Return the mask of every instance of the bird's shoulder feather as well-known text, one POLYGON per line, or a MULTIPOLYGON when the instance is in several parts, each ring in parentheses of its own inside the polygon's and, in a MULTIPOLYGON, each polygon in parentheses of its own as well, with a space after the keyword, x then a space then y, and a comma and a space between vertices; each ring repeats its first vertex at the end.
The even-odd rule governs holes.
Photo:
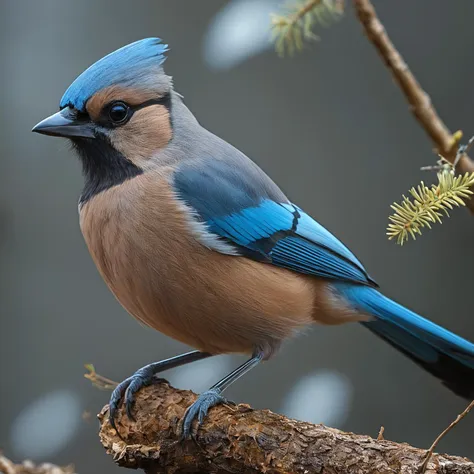
POLYGON ((332 279, 356 282, 371 285, 375 284, 354 254, 333 235, 301 209, 290 202, 274 182, 253 162, 236 150, 225 157, 202 158, 180 164, 173 177, 173 185, 179 199, 190 208, 198 221, 206 226, 207 231, 235 249, 237 254, 302 273, 332 279))

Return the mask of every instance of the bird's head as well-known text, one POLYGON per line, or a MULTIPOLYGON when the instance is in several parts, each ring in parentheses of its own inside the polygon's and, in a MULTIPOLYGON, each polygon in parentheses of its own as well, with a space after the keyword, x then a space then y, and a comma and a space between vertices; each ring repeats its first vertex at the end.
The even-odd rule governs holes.
POLYGON ((172 130, 170 113, 172 90, 172 79, 164 73, 162 66, 168 46, 158 38, 147 38, 125 46, 99 60, 87 69, 71 84, 60 101, 60 111, 37 124, 32 131, 43 134, 69 138, 83 161, 86 184, 81 200, 85 200, 88 196, 143 172, 149 159, 168 144, 172 137, 172 130))

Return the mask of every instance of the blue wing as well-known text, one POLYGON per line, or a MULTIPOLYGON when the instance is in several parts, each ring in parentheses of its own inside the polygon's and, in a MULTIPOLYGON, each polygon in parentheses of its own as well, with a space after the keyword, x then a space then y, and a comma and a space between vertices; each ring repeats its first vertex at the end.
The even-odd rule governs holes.
POLYGON ((181 166, 174 176, 174 187, 179 197, 196 212, 200 221, 206 224, 209 231, 232 245, 240 254, 250 258, 302 273, 331 279, 375 285, 358 259, 334 236, 302 210, 290 202, 272 180, 252 162, 248 159, 238 168, 234 162, 213 159, 197 164, 186 164, 181 166))

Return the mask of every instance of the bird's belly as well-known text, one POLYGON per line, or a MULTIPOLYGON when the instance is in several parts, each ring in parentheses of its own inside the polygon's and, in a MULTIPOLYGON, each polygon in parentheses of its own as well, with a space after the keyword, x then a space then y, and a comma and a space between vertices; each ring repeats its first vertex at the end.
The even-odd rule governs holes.
POLYGON ((279 346, 280 342, 312 322, 313 295, 311 287, 299 276, 285 270, 277 269, 239 257, 222 255, 204 248, 195 248, 192 253, 178 252, 170 259, 171 241, 165 251, 156 250, 153 255, 137 255, 135 248, 126 253, 136 256, 128 262, 124 262, 113 274, 103 271, 105 280, 122 305, 135 317, 146 324, 171 337, 201 350, 213 353, 252 353, 257 347, 271 353, 279 346))

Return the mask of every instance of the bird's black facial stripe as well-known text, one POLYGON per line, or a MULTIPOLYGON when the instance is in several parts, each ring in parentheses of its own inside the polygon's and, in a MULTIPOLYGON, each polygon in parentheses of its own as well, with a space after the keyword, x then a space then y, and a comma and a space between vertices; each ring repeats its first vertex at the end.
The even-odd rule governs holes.
POLYGON ((122 184, 123 182, 143 174, 143 170, 137 166, 112 147, 108 140, 105 136, 94 139, 88 139, 72 140, 74 146, 81 158, 85 182, 83 190, 80 197, 80 205, 82 205, 96 195, 112 187, 122 184))
POLYGON ((169 93, 166 93, 166 94, 159 98, 153 99, 148 100, 140 104, 133 106, 130 107, 135 111, 154 105, 163 105, 167 108, 169 109, 170 105, 170 99, 171 97, 169 93))
POLYGON ((97 122, 100 125, 107 128, 116 128, 126 124, 132 117, 134 113, 142 109, 155 105, 164 105, 169 111, 171 104, 171 95, 168 93, 163 96, 158 98, 150 99, 140 104, 130 105, 124 101, 119 100, 115 100, 108 103, 102 108, 101 115, 97 122), (114 120, 113 115, 121 106, 124 110, 123 120, 114 120))
MULTIPOLYGON (((95 130, 96 139, 72 139, 73 146, 79 154, 82 162, 85 181, 84 188, 81 194, 80 201, 80 205, 82 205, 93 197, 101 192, 118 185, 127 180, 143 174, 143 170, 128 159, 114 148, 106 134, 100 132, 100 128, 95 130)), ((171 95, 168 93, 162 97, 148 100, 140 104, 132 106, 125 104, 130 108, 131 113, 127 120, 128 121, 134 112, 153 105, 164 105, 169 111, 171 107, 171 95)), ((89 114, 75 110, 73 112, 86 121, 90 121, 89 114)), ((99 123, 106 128, 114 128, 109 119, 99 123)), ((107 104, 103 110, 108 112, 108 108, 112 104, 107 104)), ((115 127, 121 126, 118 123, 115 127)))

